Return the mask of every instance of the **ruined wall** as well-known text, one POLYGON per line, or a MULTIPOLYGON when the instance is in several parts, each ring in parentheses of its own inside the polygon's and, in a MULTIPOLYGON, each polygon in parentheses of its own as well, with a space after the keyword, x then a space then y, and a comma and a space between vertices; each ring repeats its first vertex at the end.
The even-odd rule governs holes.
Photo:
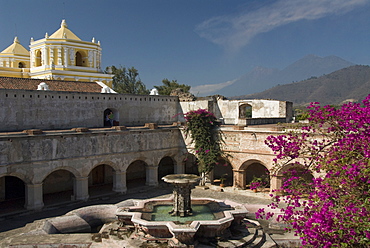
POLYGON ((0 131, 12 131, 30 129, 67 129, 77 127, 104 127, 104 110, 109 109, 113 111, 116 120, 122 125, 143 125, 150 122, 161 124, 170 124, 177 120, 174 116, 181 111, 179 105, 177 97, 167 96, 134 95, 124 94, 113 94, 66 92, 42 91, 13 90, 0 90, 0 131))
MULTIPOLYGON (((206 100, 201 100, 199 101, 193 101, 179 102, 180 106, 180 113, 186 113, 193 110, 204 109, 210 109, 210 101, 206 100)), ((179 120, 181 121, 185 121, 185 120, 181 114, 179 116, 179 120)))
POLYGON ((176 121, 184 121, 182 114, 192 110, 202 108, 210 110, 225 124, 237 125, 240 121, 239 114, 240 110, 240 106, 248 104, 252 106, 252 118, 286 118, 289 122, 292 117, 292 105, 288 102, 272 100, 220 100, 220 99, 183 102, 179 102, 176 96, 135 95, 125 94, 113 94, 43 91, 15 90, 6 90, 0 89, 0 131, 21 131, 27 129, 68 129, 78 127, 104 127, 104 111, 108 109, 112 111, 115 117, 114 119, 121 125, 131 126, 136 125, 143 125, 151 122, 159 124, 170 124, 176 121))
POLYGON ((240 118, 240 107, 244 105, 250 105, 252 108, 252 118, 275 118, 286 119, 286 122, 290 122, 292 118, 293 113, 292 108, 292 103, 283 101, 271 100, 223 100, 219 99, 214 101, 210 100, 206 100, 189 102, 180 102, 181 107, 184 114, 190 110, 195 110, 201 108, 207 109, 212 112, 225 124, 236 125, 241 124, 241 121, 245 121, 242 124, 246 124, 245 118, 240 118))

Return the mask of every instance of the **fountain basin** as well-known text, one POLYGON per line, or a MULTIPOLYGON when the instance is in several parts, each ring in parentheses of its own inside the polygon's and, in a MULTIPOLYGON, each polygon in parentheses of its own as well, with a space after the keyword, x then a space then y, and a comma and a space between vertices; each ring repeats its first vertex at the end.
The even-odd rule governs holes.
MULTIPOLYGON (((176 238, 180 243, 187 244, 192 244, 195 237, 213 238, 222 235, 223 232, 232 225, 239 225, 248 212, 244 206, 231 201, 222 201, 206 198, 195 198, 191 199, 191 205, 207 205, 214 217, 212 220, 203 220, 199 219, 182 222, 178 221, 153 221, 153 210, 157 206, 167 205, 171 206, 173 202, 173 197, 169 198, 161 199, 151 199, 138 201, 136 206, 118 209, 116 213, 119 221, 124 225, 128 225, 135 226, 136 231, 141 231, 155 238, 176 238)), ((186 218, 192 218, 190 216, 186 218)))

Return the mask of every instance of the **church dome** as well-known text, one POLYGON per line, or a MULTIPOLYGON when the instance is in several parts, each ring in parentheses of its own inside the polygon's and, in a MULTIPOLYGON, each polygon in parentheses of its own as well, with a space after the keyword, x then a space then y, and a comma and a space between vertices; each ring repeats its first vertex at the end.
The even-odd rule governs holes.
POLYGON ((19 41, 17 37, 15 37, 12 45, 11 45, 2 51, 1 54, 21 55, 24 55, 29 56, 29 51, 19 43, 19 41))
POLYGON ((61 27, 48 38, 61 39, 67 39, 78 40, 82 40, 77 36, 70 30, 68 28, 67 24, 65 20, 62 20, 61 25, 61 27))

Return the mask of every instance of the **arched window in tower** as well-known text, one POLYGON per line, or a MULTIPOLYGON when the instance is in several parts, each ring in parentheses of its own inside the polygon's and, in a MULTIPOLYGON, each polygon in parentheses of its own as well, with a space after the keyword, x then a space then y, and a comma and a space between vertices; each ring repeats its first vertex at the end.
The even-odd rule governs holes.
POLYGON ((83 62, 81 53, 80 52, 76 52, 75 59, 75 65, 78 66, 83 66, 83 62))
POLYGON ((42 64, 42 54, 40 50, 36 51, 36 56, 35 61, 36 59, 35 63, 36 61, 36 67, 41 66, 42 64))
POLYGON ((23 62, 19 62, 18 64, 18 68, 25 68, 25 64, 23 62))

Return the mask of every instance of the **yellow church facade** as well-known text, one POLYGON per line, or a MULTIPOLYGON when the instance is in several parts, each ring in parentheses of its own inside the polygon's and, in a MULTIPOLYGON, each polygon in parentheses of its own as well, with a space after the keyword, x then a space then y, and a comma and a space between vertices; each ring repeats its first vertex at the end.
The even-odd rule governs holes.
POLYGON ((101 65, 102 50, 100 44, 93 38, 91 42, 87 41, 83 41, 68 28, 67 23, 63 20, 59 29, 49 36, 46 32, 44 39, 34 40, 31 38, 29 51, 20 44, 17 36, 14 40, 13 44, 8 47, 0 53, 0 76, 13 77, 58 80, 91 82, 99 81, 111 87, 113 75, 102 72, 101 65))

